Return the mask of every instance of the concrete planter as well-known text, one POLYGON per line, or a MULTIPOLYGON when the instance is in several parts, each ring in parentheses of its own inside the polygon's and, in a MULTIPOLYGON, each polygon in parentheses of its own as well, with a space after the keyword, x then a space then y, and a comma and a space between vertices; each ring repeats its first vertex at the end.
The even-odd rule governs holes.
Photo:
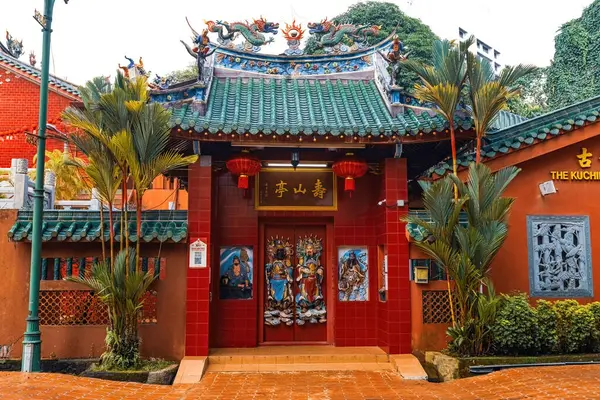
POLYGON ((80 374, 80 376, 114 381, 133 382, 153 384, 164 385, 171 385, 176 375, 179 365, 177 364, 173 364, 161 370, 155 371, 96 371, 92 370, 93 366, 89 369, 80 374))
POLYGON ((504 356, 474 357, 457 358, 438 352, 425 352, 425 362, 427 367, 435 372, 438 380, 444 382, 456 379, 469 377, 474 375, 470 373, 469 367, 474 366, 487 366, 502 365, 525 364, 543 364, 552 363, 600 361, 600 354, 579 354, 557 355, 533 356, 511 357, 504 356))
POLYGON ((438 352, 425 352, 425 360, 426 364, 430 365, 437 373, 439 381, 444 382, 450 381, 456 379, 460 377, 460 367, 458 359, 442 353, 438 352))

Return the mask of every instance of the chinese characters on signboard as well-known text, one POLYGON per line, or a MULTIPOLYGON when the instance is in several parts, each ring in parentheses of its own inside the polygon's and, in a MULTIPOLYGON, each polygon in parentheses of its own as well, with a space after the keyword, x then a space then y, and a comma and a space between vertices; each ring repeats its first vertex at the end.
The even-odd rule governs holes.
POLYGON ((259 172, 256 179, 256 209, 263 210, 307 210, 311 209, 328 210, 335 210, 337 206, 337 196, 335 176, 331 170, 315 170, 265 169, 259 172))
POLYGON ((600 170, 595 171, 591 170, 592 166, 592 162, 594 159, 592 152, 587 147, 583 147, 578 155, 576 155, 577 162, 580 169, 578 170, 560 170, 550 171, 551 179, 565 181, 600 181, 600 170))
POLYGON ((207 268, 207 244, 199 239, 196 240, 196 241, 190 244, 189 261, 189 268, 207 268))

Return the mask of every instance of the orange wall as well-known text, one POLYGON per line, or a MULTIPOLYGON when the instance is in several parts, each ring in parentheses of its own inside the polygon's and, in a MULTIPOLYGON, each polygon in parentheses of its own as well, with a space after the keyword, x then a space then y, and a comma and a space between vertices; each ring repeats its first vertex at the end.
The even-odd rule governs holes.
MULTIPOLYGON (((185 244, 162 244, 160 256, 166 258, 166 278, 155 282, 152 288, 157 291, 157 324, 142 324, 139 331, 142 341, 142 355, 148 357, 156 357, 180 361, 184 354, 185 336, 185 292, 187 269, 187 253, 185 244)), ((6 234, 16 219, 16 211, 0 211, 0 275, 5 283, 0 291, 0 346, 7 345, 17 341, 10 354, 10 358, 20 358, 22 350, 22 335, 25 329, 25 320, 28 310, 30 243, 15 243, 8 241, 6 234)), ((104 350, 105 326, 42 326, 42 358, 76 358, 99 357, 104 350)), ((101 256, 100 243, 44 243, 42 257, 68 257, 101 256)), ((61 281, 41 281, 41 289, 51 290, 79 288, 77 284, 61 281)), ((142 255, 153 257, 158 256, 159 246, 155 244, 142 246, 142 255)))
MULTIPOLYGON (((438 351, 444 349, 447 344, 447 337, 445 333, 450 324, 441 323, 435 324, 427 323, 423 323, 422 292, 428 290, 447 290, 447 281, 430 281, 426 284, 418 284, 411 280, 410 286, 411 302, 411 341, 413 351, 438 351)), ((409 255, 411 259, 427 259, 430 258, 411 243, 409 255)))
MULTIPOLYGON (((535 158, 517 165, 522 171, 506 190, 506 195, 516 198, 509 220, 509 235, 503 247, 492 264, 492 277, 497 291, 507 293, 513 291, 529 292, 529 275, 526 219, 527 215, 588 215, 590 219, 590 230, 592 250, 593 272, 595 272, 594 287, 594 300, 600 300, 600 217, 600 181, 554 181, 558 193, 542 197, 538 185, 551 179, 550 171, 557 170, 581 171, 576 155, 580 153, 582 147, 586 147, 593 155, 590 171, 600 171, 600 137, 594 137, 535 158)), ((579 299, 585 303, 592 299, 579 299)), ((577 135, 576 131, 571 135, 577 135)))

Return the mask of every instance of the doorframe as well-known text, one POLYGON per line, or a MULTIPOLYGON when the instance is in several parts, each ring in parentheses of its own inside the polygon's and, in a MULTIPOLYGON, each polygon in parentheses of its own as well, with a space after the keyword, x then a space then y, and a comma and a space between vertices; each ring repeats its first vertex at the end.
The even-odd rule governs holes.
MULTIPOLYGON (((336 260, 334 241, 334 226, 333 217, 286 217, 284 222, 281 217, 259 217, 259 239, 258 237, 259 248, 258 257, 259 265, 257 277, 259 282, 255 287, 258 289, 258 298, 259 306, 257 307, 258 313, 257 321, 258 325, 258 346, 291 345, 334 345, 334 334, 336 295, 337 272, 338 268, 336 260), (327 330, 327 340, 323 342, 264 342, 264 336, 265 282, 265 226, 311 226, 325 226, 325 234, 326 248, 324 249, 326 266, 327 285, 326 289, 327 297, 326 307, 327 311, 326 332, 327 330)), ((294 255, 297 252, 294 246, 294 255)))

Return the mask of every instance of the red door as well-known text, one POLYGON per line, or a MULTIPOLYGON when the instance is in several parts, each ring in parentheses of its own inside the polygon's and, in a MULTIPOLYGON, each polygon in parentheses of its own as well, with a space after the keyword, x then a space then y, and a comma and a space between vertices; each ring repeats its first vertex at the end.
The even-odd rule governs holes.
POLYGON ((263 292, 263 315, 259 316, 259 321, 264 324, 263 342, 303 342, 308 343, 327 342, 327 309, 329 305, 326 300, 326 271, 331 266, 326 265, 325 241, 326 227, 321 225, 267 225, 264 230, 263 253, 263 283, 259 286, 263 292))

